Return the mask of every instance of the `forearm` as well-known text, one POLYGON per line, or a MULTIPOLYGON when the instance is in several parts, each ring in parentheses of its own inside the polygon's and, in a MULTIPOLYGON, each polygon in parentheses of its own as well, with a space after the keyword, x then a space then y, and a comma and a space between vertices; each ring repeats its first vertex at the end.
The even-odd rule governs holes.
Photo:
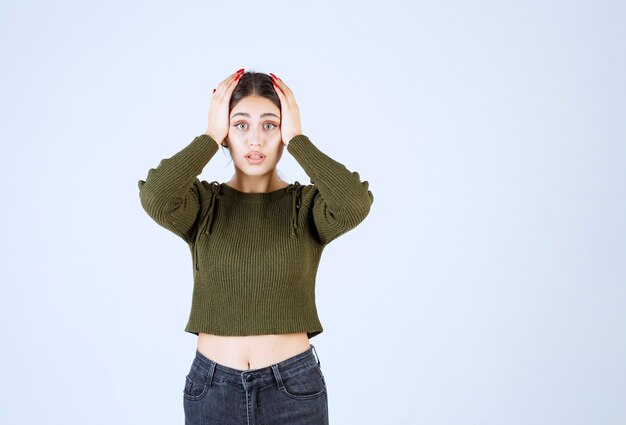
POLYGON ((158 166, 149 170, 145 181, 140 179, 139 186, 142 196, 148 196, 156 201, 161 202, 169 200, 173 198, 182 196, 190 187, 195 179, 213 156, 214 156, 218 149, 217 143, 209 136, 204 134, 197 137, 185 147, 171 157, 161 160, 158 166))
POLYGON ((348 227, 357 225, 368 213, 373 200, 372 192, 368 190, 368 181, 361 181, 358 173, 350 171, 341 163, 331 158, 316 147, 306 135, 297 135, 290 140, 287 148, 311 179, 312 183, 317 187, 324 201, 324 209, 330 212, 336 219, 344 222, 348 227))
POLYGON ((214 156, 218 149, 217 143, 209 136, 203 134, 197 137, 188 145, 170 158, 163 159, 156 168, 150 168, 146 180, 139 180, 140 198, 141 203, 146 212, 158 223, 186 240, 190 240, 193 236, 193 231, 200 205, 199 185, 194 184, 205 165, 214 156))

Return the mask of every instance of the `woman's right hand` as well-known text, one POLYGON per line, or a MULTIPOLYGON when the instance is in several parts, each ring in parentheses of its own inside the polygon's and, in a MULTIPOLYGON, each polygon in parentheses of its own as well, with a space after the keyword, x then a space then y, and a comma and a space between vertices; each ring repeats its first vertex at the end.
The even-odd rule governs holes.
POLYGON ((231 95, 235 88, 239 79, 245 70, 242 68, 229 76, 218 85, 212 96, 208 116, 208 126, 205 133, 215 140, 218 144, 222 143, 228 134, 230 120, 229 117, 229 106, 231 95))

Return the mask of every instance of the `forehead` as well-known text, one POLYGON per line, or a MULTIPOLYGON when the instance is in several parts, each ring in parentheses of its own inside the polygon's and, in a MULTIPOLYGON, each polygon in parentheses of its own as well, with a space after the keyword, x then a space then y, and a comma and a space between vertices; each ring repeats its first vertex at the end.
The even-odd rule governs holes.
POLYGON ((265 97, 255 96, 246 96, 239 101, 232 109, 231 114, 238 112, 247 112, 251 114, 253 118, 255 118, 266 112, 271 112, 280 115, 280 111, 278 107, 271 101, 265 97))

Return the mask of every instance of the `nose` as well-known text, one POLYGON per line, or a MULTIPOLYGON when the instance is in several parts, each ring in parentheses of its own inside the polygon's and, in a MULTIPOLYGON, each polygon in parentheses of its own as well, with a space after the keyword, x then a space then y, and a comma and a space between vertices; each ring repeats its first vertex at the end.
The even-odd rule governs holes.
POLYGON ((249 140, 248 142, 250 146, 260 147, 262 144, 262 137, 261 131, 257 129, 258 130, 251 130, 249 133, 249 140))

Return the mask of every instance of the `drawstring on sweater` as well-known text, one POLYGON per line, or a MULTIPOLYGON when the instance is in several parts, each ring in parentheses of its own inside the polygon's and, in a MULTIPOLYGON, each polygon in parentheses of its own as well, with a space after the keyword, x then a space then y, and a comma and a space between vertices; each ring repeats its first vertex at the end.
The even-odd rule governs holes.
POLYGON ((207 216, 205 218, 205 222, 209 222, 208 225, 204 222, 206 230, 205 233, 210 235, 213 222, 215 207, 217 200, 221 195, 220 190, 220 185, 216 180, 210 183, 212 190, 214 194, 207 216))
MULTIPOLYGON (((217 200, 221 195, 219 182, 215 181, 211 181, 210 186, 211 190, 213 193, 211 204, 207 213, 203 218, 200 228, 205 227, 205 234, 210 234, 211 232, 215 211, 217 200)), ((196 238, 196 242, 194 246, 194 257, 195 269, 198 270, 199 269, 198 260, 198 243, 196 238)))
POLYGON ((295 183, 287 187, 286 191, 291 194, 291 207, 292 205, 291 214, 291 230, 290 237, 297 237, 298 221, 298 210, 301 205, 301 192, 304 186, 297 181, 295 183))
MULTIPOLYGON (((302 189, 305 187, 298 182, 297 180, 286 188, 286 192, 291 194, 291 226, 290 237, 293 238, 298 236, 298 211, 302 203, 301 198, 302 189)), ((202 219, 202 222, 199 228, 204 228, 207 235, 211 233, 213 223, 215 215, 217 200, 222 195, 220 191, 220 183, 216 181, 210 182, 210 187, 213 193, 211 204, 206 214, 202 219)), ((198 243, 197 239, 194 245, 193 257, 194 256, 195 269, 199 271, 198 258, 198 243)))

